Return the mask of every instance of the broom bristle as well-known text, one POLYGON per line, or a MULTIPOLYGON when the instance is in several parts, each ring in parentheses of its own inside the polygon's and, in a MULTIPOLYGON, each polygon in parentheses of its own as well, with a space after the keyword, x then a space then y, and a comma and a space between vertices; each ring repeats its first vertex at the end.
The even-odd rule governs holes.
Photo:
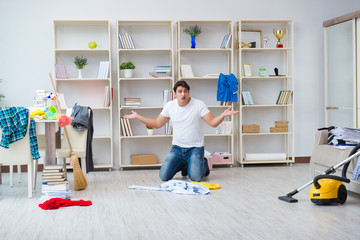
POLYGON ((80 167, 79 161, 78 158, 74 152, 71 152, 71 161, 73 166, 74 184, 74 190, 82 190, 86 188, 87 186, 87 182, 85 177, 80 167))

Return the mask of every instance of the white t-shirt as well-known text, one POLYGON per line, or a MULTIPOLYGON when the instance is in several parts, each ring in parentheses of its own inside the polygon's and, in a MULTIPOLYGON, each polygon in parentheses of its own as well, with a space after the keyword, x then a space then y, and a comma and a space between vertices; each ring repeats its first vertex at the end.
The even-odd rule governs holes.
POLYGON ((184 148, 195 147, 204 147, 204 137, 202 128, 201 123, 201 118, 205 115, 210 112, 208 108, 204 102, 197 99, 191 98, 190 102, 186 106, 182 107, 178 105, 177 98, 167 103, 160 114, 171 119, 173 127, 173 144, 184 148))

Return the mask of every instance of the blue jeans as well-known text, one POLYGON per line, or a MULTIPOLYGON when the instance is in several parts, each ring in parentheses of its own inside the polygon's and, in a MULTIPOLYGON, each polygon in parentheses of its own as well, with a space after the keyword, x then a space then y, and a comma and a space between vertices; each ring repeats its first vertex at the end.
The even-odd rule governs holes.
POLYGON ((171 150, 161 167, 159 175, 163 181, 167 181, 173 178, 176 173, 182 170, 186 167, 186 162, 188 165, 188 174, 189 178, 193 181, 200 181, 204 178, 205 174, 209 169, 208 165, 204 158, 204 147, 182 148, 174 144, 171 150))

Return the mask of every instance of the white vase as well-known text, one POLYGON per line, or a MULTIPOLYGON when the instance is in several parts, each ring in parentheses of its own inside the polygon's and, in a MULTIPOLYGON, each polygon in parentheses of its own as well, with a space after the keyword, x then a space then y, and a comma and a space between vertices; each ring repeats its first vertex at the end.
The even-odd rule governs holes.
POLYGON ((147 129, 147 134, 149 135, 153 135, 153 129, 147 129))
POLYGON ((133 70, 131 69, 124 69, 123 72, 124 78, 131 78, 133 75, 133 70))
POLYGON ((82 73, 80 68, 78 71, 78 78, 81 79, 82 77, 82 73))

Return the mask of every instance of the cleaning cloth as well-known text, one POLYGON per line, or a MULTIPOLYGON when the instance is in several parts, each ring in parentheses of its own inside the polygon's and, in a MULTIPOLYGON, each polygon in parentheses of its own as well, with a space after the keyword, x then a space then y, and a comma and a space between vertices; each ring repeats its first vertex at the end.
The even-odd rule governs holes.
POLYGON ((46 210, 57 209, 61 207, 74 206, 88 206, 92 205, 92 202, 90 201, 86 201, 82 200, 74 201, 70 199, 56 198, 52 198, 48 200, 38 206, 44 210, 46 210))
POLYGON ((127 187, 130 189, 137 190, 149 190, 162 191, 166 191, 179 194, 195 195, 198 194, 202 195, 206 195, 210 194, 210 190, 206 187, 202 185, 179 180, 170 180, 170 181, 163 183, 156 187, 141 186, 135 185, 127 187))

